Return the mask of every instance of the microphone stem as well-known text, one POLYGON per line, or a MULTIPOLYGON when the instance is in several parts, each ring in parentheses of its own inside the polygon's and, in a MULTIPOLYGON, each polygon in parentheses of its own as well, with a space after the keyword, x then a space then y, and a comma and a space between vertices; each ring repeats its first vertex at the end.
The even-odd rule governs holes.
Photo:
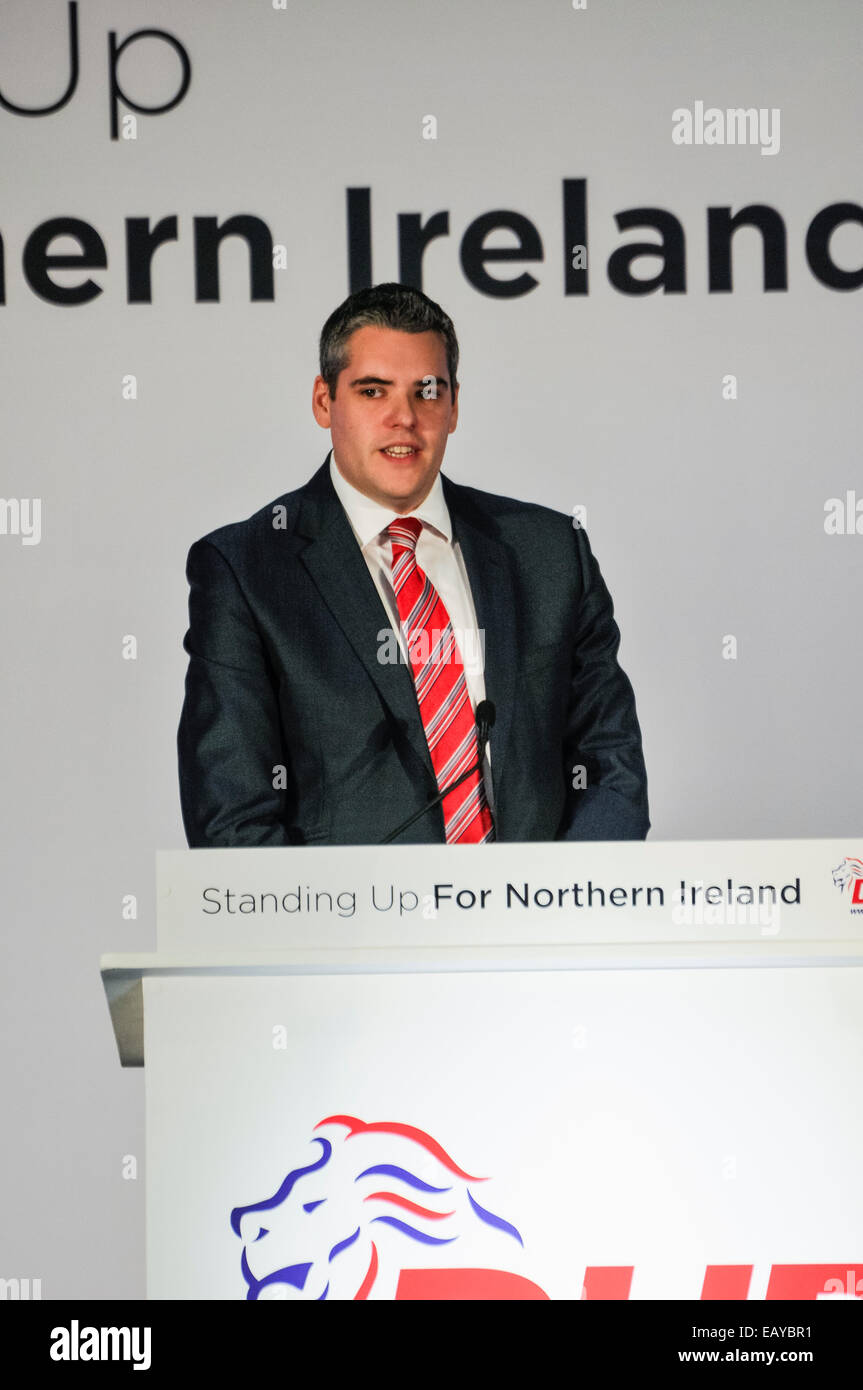
POLYGON ((458 778, 441 791, 437 796, 417 811, 379 843, 385 845, 390 843, 407 829, 424 814, 442 802, 449 793, 460 785, 478 770, 482 776, 482 766, 486 745, 488 741, 488 732, 478 738, 478 761, 458 778))

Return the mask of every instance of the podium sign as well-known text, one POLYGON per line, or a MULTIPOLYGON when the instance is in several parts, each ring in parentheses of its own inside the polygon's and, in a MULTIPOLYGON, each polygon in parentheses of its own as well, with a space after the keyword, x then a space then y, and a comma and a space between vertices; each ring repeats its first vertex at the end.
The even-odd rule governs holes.
POLYGON ((257 950, 289 947, 444 946, 595 942, 756 941, 772 938, 854 940, 863 934, 863 845, 831 840, 745 842, 659 842, 512 844, 477 846, 417 846, 173 851, 157 855, 159 950, 257 950))

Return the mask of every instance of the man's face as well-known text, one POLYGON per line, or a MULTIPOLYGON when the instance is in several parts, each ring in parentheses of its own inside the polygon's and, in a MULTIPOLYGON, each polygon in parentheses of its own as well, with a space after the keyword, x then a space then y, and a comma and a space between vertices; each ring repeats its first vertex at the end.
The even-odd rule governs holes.
POLYGON ((355 331, 348 340, 349 362, 338 378, 335 399, 331 398, 325 382, 318 375, 313 389, 313 411, 318 424, 330 429, 337 466, 344 477, 363 494, 403 515, 413 510, 425 499, 439 472, 449 434, 456 428, 458 387, 452 392, 443 339, 436 331, 414 334, 369 325, 355 331))

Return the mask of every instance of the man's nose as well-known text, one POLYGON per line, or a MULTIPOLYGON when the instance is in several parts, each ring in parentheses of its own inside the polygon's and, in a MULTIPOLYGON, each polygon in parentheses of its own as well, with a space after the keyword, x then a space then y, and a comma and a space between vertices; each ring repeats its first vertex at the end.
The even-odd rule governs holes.
POLYGON ((391 393, 388 404, 389 405, 388 416, 391 423, 403 426, 412 426, 417 419, 416 404, 412 390, 391 393))

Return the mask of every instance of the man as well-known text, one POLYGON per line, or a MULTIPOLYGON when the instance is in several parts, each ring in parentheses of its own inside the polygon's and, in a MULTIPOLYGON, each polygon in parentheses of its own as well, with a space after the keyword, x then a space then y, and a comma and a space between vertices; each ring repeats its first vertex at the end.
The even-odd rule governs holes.
POLYGON ((445 447, 458 419, 458 346, 452 322, 434 301, 406 286, 385 283, 350 296, 329 318, 322 331, 312 407, 318 424, 331 431, 332 451, 311 481, 242 522, 220 528, 193 545, 189 554, 190 623, 184 644, 190 658, 178 738, 181 798, 187 840, 192 847, 381 843, 396 830, 395 843, 641 839, 649 829, 645 771, 632 687, 616 660, 619 638, 610 597, 583 530, 549 509, 454 484, 440 473, 445 447), (475 713, 495 719, 481 767, 475 713))

